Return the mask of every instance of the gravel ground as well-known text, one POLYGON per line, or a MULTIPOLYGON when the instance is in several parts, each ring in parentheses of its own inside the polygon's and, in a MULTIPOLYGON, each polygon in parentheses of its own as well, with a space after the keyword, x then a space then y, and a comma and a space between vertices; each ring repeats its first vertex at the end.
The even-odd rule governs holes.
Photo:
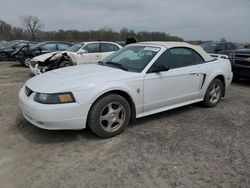
POLYGON ((158 187, 186 187, 190 188, 201 187, 233 187, 250 187, 250 85, 250 81, 244 80, 238 83, 233 83, 229 89, 225 98, 214 108, 205 108, 198 104, 192 105, 161 113, 140 119, 134 124, 129 126, 124 133, 116 137, 104 140, 97 137, 88 130, 70 131, 47 131, 34 127, 23 118, 19 108, 17 95, 18 91, 26 80, 32 76, 27 68, 21 67, 17 62, 0 62, 0 167, 0 187, 8 188, 17 187, 49 187, 53 188, 62 187, 68 188, 79 187, 89 188, 102 187, 126 187, 130 188, 137 187, 149 188, 158 187))

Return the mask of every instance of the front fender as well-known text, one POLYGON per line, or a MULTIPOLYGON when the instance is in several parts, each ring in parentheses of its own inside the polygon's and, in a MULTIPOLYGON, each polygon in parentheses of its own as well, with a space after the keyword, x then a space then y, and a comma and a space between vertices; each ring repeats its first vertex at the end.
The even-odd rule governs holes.
POLYGON ((131 98, 135 105, 137 113, 142 111, 143 97, 143 83, 142 79, 137 81, 133 81, 123 82, 116 81, 118 82, 112 82, 103 84, 93 85, 82 90, 80 90, 73 92, 77 101, 81 104, 93 104, 98 98, 107 93, 114 91, 121 91, 126 93, 131 98))

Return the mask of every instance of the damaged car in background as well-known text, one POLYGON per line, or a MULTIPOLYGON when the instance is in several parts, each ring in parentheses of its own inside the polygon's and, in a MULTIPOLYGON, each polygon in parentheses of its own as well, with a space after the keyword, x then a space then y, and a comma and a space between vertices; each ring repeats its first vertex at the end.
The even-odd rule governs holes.
POLYGON ((74 44, 68 42, 54 41, 45 41, 32 46, 28 48, 24 49, 20 51, 15 54, 16 60, 22 64, 24 66, 29 67, 30 63, 30 61, 32 58, 42 54, 59 51, 64 51, 66 50, 74 44))
POLYGON ((103 59, 114 52, 123 47, 119 45, 119 44, 111 42, 99 41, 96 41, 92 42, 84 42, 78 43, 67 49, 67 51, 58 52, 53 52, 34 57, 30 62, 30 68, 32 73, 36 75, 52 70, 64 67, 72 66, 76 65, 81 64, 95 63, 103 59))

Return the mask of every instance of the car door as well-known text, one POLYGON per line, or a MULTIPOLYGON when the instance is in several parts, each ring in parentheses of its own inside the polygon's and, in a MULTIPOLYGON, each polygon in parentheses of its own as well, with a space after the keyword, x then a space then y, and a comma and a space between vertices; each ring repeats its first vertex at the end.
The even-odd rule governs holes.
POLYGON ((85 52, 81 54, 78 55, 81 60, 78 61, 81 63, 95 63, 101 60, 101 54, 100 43, 98 42, 94 43, 90 43, 85 45, 82 49, 86 51, 85 52))
POLYGON ((145 76, 144 83, 144 112, 145 112, 161 108, 194 100, 198 98, 198 95, 202 77, 199 73, 200 72, 198 63, 196 63, 192 49, 186 48, 173 48, 164 52, 155 62, 148 71, 145 76), (169 68, 169 71, 156 72, 152 72, 153 68, 159 66, 163 66, 169 68))
POLYGON ((105 58, 116 51, 120 49, 117 45, 111 43, 103 42, 101 44, 101 58, 100 60, 105 58))

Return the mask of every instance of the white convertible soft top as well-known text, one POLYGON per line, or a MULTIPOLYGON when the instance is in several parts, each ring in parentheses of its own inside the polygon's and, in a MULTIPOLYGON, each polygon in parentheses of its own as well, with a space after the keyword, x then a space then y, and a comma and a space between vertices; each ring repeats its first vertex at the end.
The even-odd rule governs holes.
POLYGON ((185 47, 190 48, 194 50, 202 56, 205 61, 211 61, 215 59, 212 57, 207 53, 199 46, 198 45, 194 45, 184 42, 168 42, 154 41, 151 41, 147 42, 142 42, 138 44, 142 44, 155 45, 162 46, 168 49, 170 48, 179 47, 185 47))

